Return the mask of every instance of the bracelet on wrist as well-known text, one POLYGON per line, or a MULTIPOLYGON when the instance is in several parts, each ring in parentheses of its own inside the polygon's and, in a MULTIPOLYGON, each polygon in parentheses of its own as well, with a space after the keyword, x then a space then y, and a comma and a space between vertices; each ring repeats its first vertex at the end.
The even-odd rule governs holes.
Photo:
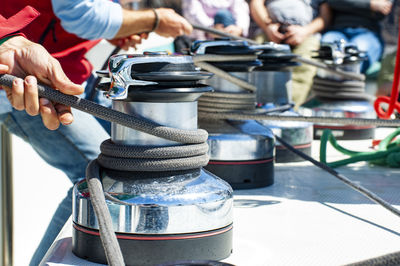
POLYGON ((160 22, 160 21, 157 10, 154 8, 152 9, 155 15, 155 21, 152 29, 151 32, 155 31, 158 27, 160 22))

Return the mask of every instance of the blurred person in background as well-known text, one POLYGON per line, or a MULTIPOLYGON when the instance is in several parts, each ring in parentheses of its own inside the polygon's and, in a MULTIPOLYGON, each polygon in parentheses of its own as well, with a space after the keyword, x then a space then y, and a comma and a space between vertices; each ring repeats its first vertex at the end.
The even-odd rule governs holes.
POLYGON ((383 19, 382 28, 382 37, 385 44, 384 55, 381 62, 381 67, 378 76, 377 83, 378 89, 375 96, 388 96, 391 94, 394 72, 397 50, 397 44, 399 32, 400 12, 400 5, 398 0, 394 0, 392 10, 390 14, 383 19))
MULTIPOLYGON (((190 23, 217 29, 237 36, 247 36, 250 22, 249 9, 248 5, 245 0, 221 0, 217 1, 211 0, 184 0, 182 3, 183 15, 190 23)), ((190 37, 195 40, 202 40, 215 37, 216 36, 210 36, 203 32, 202 31, 194 30, 190 37)))
POLYGON ((321 42, 333 42, 343 40, 356 45, 360 51, 366 52, 368 59, 361 64, 361 72, 364 73, 375 63, 380 60, 384 49, 384 43, 381 34, 380 22, 391 12, 392 6, 392 1, 388 0, 327 0, 323 2, 328 4, 333 13, 333 19, 331 25, 322 36, 321 42))
MULTIPOLYGON (((263 33, 254 36, 257 41, 261 43, 268 41, 291 45, 292 52, 306 58, 311 58, 313 51, 319 49, 320 36, 317 34, 327 27, 331 20, 331 12, 327 4, 319 1, 303 0, 251 0, 250 5, 250 9, 252 17, 263 33)), ((316 68, 309 65, 301 65, 293 69, 293 79, 292 101, 296 104, 296 108, 305 102, 310 92, 314 76, 316 72, 316 68)))

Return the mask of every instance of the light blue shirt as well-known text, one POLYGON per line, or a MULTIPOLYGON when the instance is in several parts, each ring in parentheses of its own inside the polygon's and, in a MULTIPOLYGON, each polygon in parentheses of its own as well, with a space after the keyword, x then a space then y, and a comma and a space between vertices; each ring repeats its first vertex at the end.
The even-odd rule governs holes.
POLYGON ((117 3, 107 0, 51 0, 54 13, 61 21, 61 25, 67 32, 72 33, 82 38, 91 40, 104 38, 105 39, 113 39, 119 30, 122 24, 122 7, 117 3))

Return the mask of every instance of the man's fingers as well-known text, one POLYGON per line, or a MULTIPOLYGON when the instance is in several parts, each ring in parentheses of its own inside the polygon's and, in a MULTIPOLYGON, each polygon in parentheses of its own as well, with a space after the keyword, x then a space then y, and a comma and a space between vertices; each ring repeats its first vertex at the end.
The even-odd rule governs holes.
POLYGON ((24 89, 24 82, 22 79, 18 78, 15 78, 12 85, 11 93, 7 92, 7 95, 11 95, 8 97, 10 102, 15 109, 21 111, 25 109, 24 89))
POLYGON ((192 33, 193 29, 192 25, 185 19, 182 18, 183 30, 183 34, 188 35, 190 35, 192 33))
POLYGON ((27 76, 24 81, 24 85, 25 89, 24 92, 25 107, 26 111, 29 115, 34 116, 39 114, 39 99, 37 85, 37 81, 35 77, 33 76, 27 76))
POLYGON ((56 104, 55 107, 56 110, 58 115, 58 120, 64 125, 68 125, 72 123, 73 121, 73 116, 71 112, 71 108, 67 106, 60 104, 56 104))
POLYGON ((57 60, 53 59, 54 60, 50 60, 51 68, 51 72, 53 73, 49 73, 48 77, 50 80, 53 86, 62 92, 66 94, 74 95, 78 95, 83 93, 84 89, 83 87, 72 82, 69 79, 64 73, 61 67, 61 66, 57 60))
POLYGON ((47 99, 46 98, 42 98, 39 100, 40 104, 40 113, 42 117, 43 125, 44 123, 45 127, 51 130, 56 130, 59 126, 60 122, 59 122, 57 113, 54 107, 51 102, 47 99))
POLYGON ((6 65, 0 64, 0 74, 3 74, 8 73, 9 69, 10 68, 6 65))

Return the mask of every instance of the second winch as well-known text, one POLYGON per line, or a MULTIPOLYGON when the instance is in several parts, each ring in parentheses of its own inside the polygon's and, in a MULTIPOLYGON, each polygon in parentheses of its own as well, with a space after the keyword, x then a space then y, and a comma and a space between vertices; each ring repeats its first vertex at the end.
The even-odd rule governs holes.
MULTIPOLYGON (((222 77, 215 76, 205 82, 214 88, 214 92, 204 94, 199 100, 199 126, 209 132, 208 140, 210 159, 209 163, 205 168, 224 179, 235 189, 244 189, 268 186, 274 183, 274 138, 272 132, 255 121, 249 120, 241 121, 219 120, 209 120, 206 113, 239 111, 244 112, 255 112, 256 94, 247 90, 239 85, 233 83, 222 77)), ((217 40, 196 42, 193 44, 192 51, 195 55, 211 55, 215 57, 227 55, 237 56, 242 55, 255 55, 261 52, 251 47, 244 41, 217 40)), ((210 63, 214 66, 239 79, 248 80, 249 72, 262 64, 255 56, 253 60, 243 61, 230 61, 210 63)))
MULTIPOLYGON (((376 114, 372 104, 373 96, 366 94, 365 89, 365 82, 347 78, 334 74, 323 69, 318 69, 313 83, 312 92, 314 97, 303 104, 299 110, 303 115, 310 116, 375 119, 376 114)), ((330 67, 330 68, 357 74, 360 73, 360 66, 362 61, 366 59, 366 54, 360 51, 356 46, 341 41, 333 43, 323 43, 318 51, 315 57, 330 67)), ((314 138, 318 139, 322 134, 324 129, 330 129, 336 138, 344 140, 357 139, 366 139, 373 138, 375 133, 375 126, 343 125, 314 124, 314 138)))

